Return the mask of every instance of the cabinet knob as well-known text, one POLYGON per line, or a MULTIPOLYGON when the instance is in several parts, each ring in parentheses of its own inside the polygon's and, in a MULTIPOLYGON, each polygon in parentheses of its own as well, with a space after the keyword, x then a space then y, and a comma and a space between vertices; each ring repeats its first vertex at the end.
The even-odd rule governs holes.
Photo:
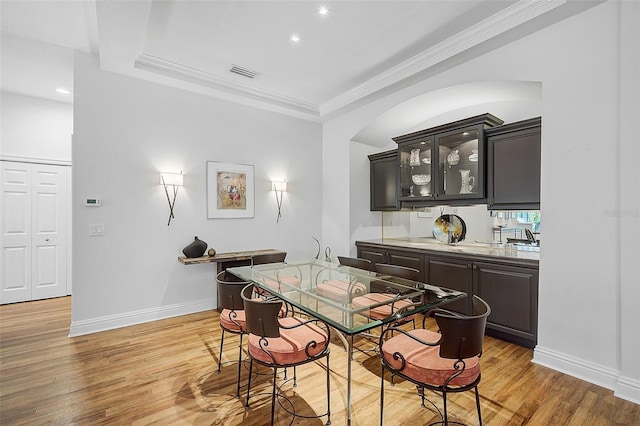
POLYGON ((47 239, 45 239, 45 242, 49 242, 50 241, 47 237, 47 239))

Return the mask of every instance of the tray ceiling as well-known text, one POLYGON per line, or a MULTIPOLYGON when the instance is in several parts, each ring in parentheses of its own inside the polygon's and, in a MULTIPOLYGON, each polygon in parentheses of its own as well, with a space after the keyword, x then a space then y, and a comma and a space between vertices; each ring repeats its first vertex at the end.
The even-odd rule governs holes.
POLYGON ((325 16, 318 13, 319 1, 92 1, 23 1, 3 0, 0 4, 2 36, 2 90, 59 100, 59 96, 44 92, 48 83, 54 86, 72 85, 72 73, 61 83, 49 82, 47 76, 72 71, 72 60, 64 49, 85 51, 99 55, 103 69, 317 121, 395 84, 410 81, 416 74, 457 56, 467 54, 481 44, 498 40, 505 44, 514 29, 543 15, 566 14, 564 1, 465 0, 457 1, 339 1, 321 3, 330 10, 325 16), (257 74, 252 78, 230 71, 234 66, 257 74), (40 71, 40 83, 29 82, 39 72, 24 72, 27 67, 40 71), (301 39, 295 43, 290 38, 295 34, 301 39))

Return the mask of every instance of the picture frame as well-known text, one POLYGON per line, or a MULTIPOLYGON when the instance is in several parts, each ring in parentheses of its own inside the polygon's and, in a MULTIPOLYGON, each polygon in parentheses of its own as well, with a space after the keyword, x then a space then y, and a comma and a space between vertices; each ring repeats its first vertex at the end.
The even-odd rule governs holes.
POLYGON ((255 207, 254 165, 239 164, 211 161, 207 161, 206 169, 207 213, 207 219, 224 218, 253 218, 255 207))

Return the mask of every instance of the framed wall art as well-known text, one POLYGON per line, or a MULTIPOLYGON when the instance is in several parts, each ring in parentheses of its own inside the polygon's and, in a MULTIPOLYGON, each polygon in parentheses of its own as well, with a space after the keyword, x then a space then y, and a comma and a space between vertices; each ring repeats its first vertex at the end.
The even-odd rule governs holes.
POLYGON ((207 218, 253 218, 255 198, 254 189, 254 169, 253 165, 238 164, 209 161, 207 161, 207 218))

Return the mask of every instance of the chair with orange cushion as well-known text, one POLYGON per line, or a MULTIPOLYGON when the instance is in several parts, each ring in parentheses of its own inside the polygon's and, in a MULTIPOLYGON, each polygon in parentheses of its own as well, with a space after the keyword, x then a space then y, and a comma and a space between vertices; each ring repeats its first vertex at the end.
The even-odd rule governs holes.
POLYGON ((224 342, 225 332, 229 332, 235 334, 239 334, 240 338, 238 358, 238 366, 237 389, 236 396, 239 397, 242 356, 242 351, 243 335, 246 334, 246 324, 243 301, 241 295, 243 288, 250 283, 241 280, 234 275, 225 271, 221 271, 216 277, 218 296, 218 304, 222 309, 219 320, 222 331, 220 346, 220 354, 218 360, 218 372, 221 372, 222 354, 224 342))
MULTIPOLYGON (((363 308, 373 306, 370 310, 365 312, 371 319, 376 320, 387 318, 404 310, 412 309, 414 303, 409 299, 396 300, 392 303, 375 306, 387 300, 392 301, 397 295, 389 290, 381 280, 379 287, 374 280, 370 285, 369 293, 353 298, 352 305, 355 308, 363 308)), ((395 277, 413 282, 417 282, 419 275, 419 271, 413 268, 386 264, 376 264, 375 268, 379 276, 392 280, 395 277)), ((400 319, 399 322, 409 322, 414 320, 414 316, 409 316, 400 319)))
POLYGON ((337 256, 340 265, 345 266, 356 268, 368 271, 370 271, 372 265, 370 260, 361 258, 356 258, 341 256, 337 256))
POLYGON ((277 253, 271 253, 254 255, 251 259, 251 266, 272 263, 281 263, 285 262, 287 254, 286 252, 281 252, 277 253))
MULTIPOLYGON (((251 267, 259 265, 279 263, 285 264, 285 261, 287 254, 286 252, 280 252, 278 253, 271 253, 254 255, 251 259, 251 267)), ((291 277, 283 276, 276 280, 264 278, 266 279, 264 281, 275 289, 279 289, 281 284, 283 281, 289 284, 299 287, 300 283, 300 279, 297 277, 291 277)), ((263 297, 271 294, 265 290, 255 288, 263 297)))
MULTIPOLYGON (((316 277, 316 282, 317 294, 321 297, 327 298, 338 302, 344 304, 350 303, 352 298, 363 294, 366 290, 365 285, 352 278, 347 274, 344 279, 332 279, 319 281, 316 277)), ((371 267, 371 262, 367 259, 354 258, 338 256, 338 259, 341 266, 346 266, 359 269, 366 271, 370 271, 371 267)))
MULTIPOLYGON (((281 395, 276 396, 276 376, 279 368, 294 367, 293 383, 296 387, 296 366, 316 361, 322 358, 326 358, 326 388, 327 412, 312 418, 327 416, 327 425, 331 424, 330 409, 330 381, 329 354, 330 330, 328 326, 320 320, 295 317, 278 318, 283 302, 274 297, 263 299, 254 294, 252 285, 248 285, 243 290, 242 295, 246 317, 247 330, 249 334, 248 349, 250 357, 249 378, 247 388, 246 407, 249 407, 251 384, 251 375, 254 361, 259 364, 273 369, 272 397, 271 406, 271 425, 274 425, 275 405, 276 398, 285 398, 281 395)), ((282 408, 294 417, 311 418, 296 413, 293 403, 291 412, 281 404, 282 408)))
POLYGON ((482 353, 482 348, 487 318, 491 311, 489 305, 479 297, 474 296, 473 303, 474 311, 472 316, 467 316, 441 309, 434 309, 426 313, 421 328, 408 331, 397 327, 390 327, 384 330, 380 337, 379 344, 382 367, 382 379, 380 399, 380 425, 383 424, 385 370, 392 372, 392 384, 394 376, 399 376, 417 385, 421 393, 423 407, 425 398, 424 393, 425 388, 442 394, 444 407, 444 415, 439 411, 443 421, 434 423, 448 425, 447 402, 447 393, 463 392, 474 388, 479 424, 482 424, 478 385, 481 379, 479 359, 482 353), (440 332, 425 329, 425 319, 433 315, 440 332))

